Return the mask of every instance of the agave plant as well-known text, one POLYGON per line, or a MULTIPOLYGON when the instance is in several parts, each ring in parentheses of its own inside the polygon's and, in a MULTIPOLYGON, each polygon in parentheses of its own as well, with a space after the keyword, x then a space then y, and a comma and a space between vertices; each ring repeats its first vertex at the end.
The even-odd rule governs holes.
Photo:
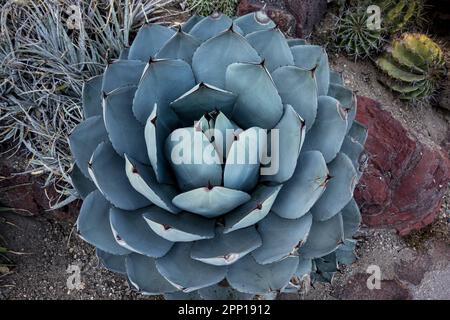
POLYGON ((304 275, 317 270, 316 280, 329 280, 337 268, 337 260, 348 264, 354 242, 350 239, 359 227, 360 214, 352 194, 361 174, 362 152, 368 130, 355 121, 356 101, 354 94, 343 85, 341 76, 330 71, 326 52, 320 46, 306 45, 299 39, 288 40, 262 10, 233 20, 219 13, 208 17, 193 17, 177 30, 151 24, 144 26, 129 49, 116 61, 109 64, 103 76, 91 79, 84 85, 83 106, 86 120, 72 132, 69 143, 77 164, 73 167, 72 180, 84 200, 77 224, 79 235, 97 248, 98 256, 106 268, 127 275, 130 282, 144 294, 164 294, 167 299, 252 299, 256 294, 268 298, 279 292, 297 290, 304 275), (242 154, 246 160, 242 162, 235 159, 242 154), (218 137, 227 137, 226 144, 218 137), (250 156, 255 150, 259 157, 250 156))
POLYGON ((400 98, 414 103, 433 99, 447 73, 446 63, 442 49, 431 39, 425 35, 416 33, 405 33, 399 39, 394 39, 388 51, 385 55, 378 58, 376 62, 380 69, 387 75, 389 79, 386 83, 392 90, 400 94, 400 98))

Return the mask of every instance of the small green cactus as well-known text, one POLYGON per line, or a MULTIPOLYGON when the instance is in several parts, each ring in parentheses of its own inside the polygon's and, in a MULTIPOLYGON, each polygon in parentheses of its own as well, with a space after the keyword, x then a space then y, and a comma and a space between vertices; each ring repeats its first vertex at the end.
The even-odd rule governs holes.
POLYGON ((382 14, 382 21, 384 29, 391 35, 404 30, 413 25, 420 27, 424 22, 425 2, 424 0, 379 0, 374 3, 380 6, 382 14))
POLYGON ((371 57, 382 49, 383 42, 400 32, 407 30, 416 30, 424 24, 425 0, 364 0, 362 1, 348 1, 340 5, 340 12, 337 26, 333 33, 335 41, 339 50, 357 59, 371 57), (381 28, 378 30, 374 30, 369 27, 367 23, 371 15, 366 11, 370 5, 378 5, 381 10, 381 28))
POLYGON ((381 30, 375 30, 368 28, 367 21, 369 16, 364 8, 350 8, 341 15, 334 33, 338 49, 355 58, 356 59, 369 57, 380 50, 382 46, 383 39, 381 30))
POLYGON ((385 83, 393 90, 399 93, 401 99, 410 101, 414 103, 432 99, 440 86, 447 73, 444 55, 439 45, 425 35, 416 33, 404 33, 401 37, 392 41, 392 45, 388 48, 388 52, 376 60, 378 66, 390 79, 385 83))
POLYGON ((215 12, 220 12, 226 15, 231 16, 235 16, 237 4, 238 4, 238 0, 187 0, 188 8, 193 11, 199 15, 204 16, 208 16, 215 12))

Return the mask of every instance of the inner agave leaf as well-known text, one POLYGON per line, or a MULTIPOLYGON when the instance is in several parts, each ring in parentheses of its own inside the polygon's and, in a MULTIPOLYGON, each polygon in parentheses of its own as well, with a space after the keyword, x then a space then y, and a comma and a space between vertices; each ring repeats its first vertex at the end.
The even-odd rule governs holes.
POLYGON ((208 218, 214 218, 225 214, 245 203, 251 199, 250 195, 242 191, 216 186, 208 186, 196 189, 180 194, 173 199, 173 204, 179 208, 208 218))
POLYGON ((232 144, 227 156, 224 171, 224 186, 228 188, 249 192, 253 190, 258 183, 260 175, 260 166, 262 157, 266 154, 267 144, 267 131, 257 127, 253 127, 235 136, 235 140, 232 144))
POLYGON ((178 185, 182 191, 187 191, 199 188, 213 186, 220 186, 222 183, 222 171, 221 160, 213 145, 202 131, 192 127, 193 128, 184 128, 178 129, 170 134, 165 143, 165 149, 166 159, 169 161, 177 180, 178 185))
POLYGON ((215 111, 219 111, 225 114, 230 119, 237 96, 233 93, 205 83, 200 83, 170 104, 172 108, 185 125, 191 125, 206 113, 209 113, 215 111))

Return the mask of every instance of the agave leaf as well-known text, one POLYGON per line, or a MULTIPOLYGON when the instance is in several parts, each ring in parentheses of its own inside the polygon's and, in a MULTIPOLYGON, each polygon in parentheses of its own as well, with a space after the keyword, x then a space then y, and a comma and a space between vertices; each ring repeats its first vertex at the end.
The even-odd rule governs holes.
POLYGON ((225 216, 225 229, 224 233, 229 233, 255 224, 266 217, 269 213, 276 198, 282 186, 268 186, 260 185, 253 193, 251 196, 251 200, 225 216))
POLYGON ((142 27, 139 31, 134 41, 130 48, 129 57, 130 60, 140 60, 146 62, 158 52, 169 40, 175 33, 175 31, 167 27, 155 24, 147 24, 142 27))
POLYGON ((110 222, 112 231, 115 236, 116 240, 120 245, 129 250, 149 257, 158 258, 163 256, 170 250, 173 245, 173 243, 162 238, 155 234, 144 220, 143 215, 147 210, 143 209, 134 211, 126 211, 115 208, 111 208, 110 213, 110 222))
POLYGON ((360 158, 364 151, 364 146, 363 146, 358 142, 349 136, 346 136, 342 147, 341 152, 347 155, 350 159, 355 169, 359 171, 361 165, 360 164, 360 158))
POLYGON ((286 104, 291 105, 305 122, 307 131, 310 130, 313 125, 316 118, 318 105, 317 92, 317 88, 313 74, 309 71, 303 70, 297 67, 289 66, 283 67, 276 70, 272 75, 283 103, 286 104))
POLYGON ((243 31, 245 35, 258 31, 272 29, 276 27, 275 23, 268 17, 265 11, 259 11, 255 12, 252 12, 248 14, 242 16, 235 19, 234 23, 243 31))
POLYGON ((233 22, 232 30, 242 36, 246 36, 245 35, 243 31, 237 24, 233 22))
POLYGON ((356 121, 354 121, 352 126, 348 134, 349 136, 362 145, 365 145, 366 142, 368 137, 368 131, 367 127, 360 123, 356 121))
POLYGON ((206 17, 204 17, 194 14, 182 25, 182 31, 186 33, 189 33, 192 28, 199 22, 203 20, 206 17))
POLYGON ((289 47, 293 47, 301 45, 307 45, 307 41, 303 39, 288 39, 287 42, 289 47))
POLYGON ((344 208, 341 213, 342 213, 344 233, 344 239, 351 239, 356 232, 359 228, 361 223, 361 214, 356 202, 353 198, 344 208))
POLYGON ((171 107, 183 122, 185 125, 191 125, 205 114, 216 110, 224 113, 227 117, 231 117, 237 96, 233 93, 221 89, 205 83, 200 83, 177 99, 171 103, 171 107))
POLYGON ((242 191, 230 189, 222 187, 203 187, 180 194, 173 199, 173 204, 178 207, 186 211, 194 213, 207 218, 214 218, 222 215, 234 209, 250 200, 251 196, 242 191))
POLYGON ((267 135, 266 131, 256 127, 253 127, 239 134, 236 139, 232 144, 227 156, 224 172, 224 186, 227 188, 249 192, 255 188, 258 182, 260 175, 260 162, 261 156, 266 149, 266 139, 267 135))
POLYGON ((180 290, 184 292, 190 292, 217 284, 224 279, 227 272, 227 267, 210 265, 191 259, 190 254, 193 243, 177 243, 166 256, 156 260, 156 265, 159 272, 172 284, 180 290))
POLYGON ((327 163, 331 162, 334 159, 341 148, 347 132, 347 113, 341 106, 337 100, 331 97, 325 96, 320 96, 318 102, 318 112, 316 120, 313 126, 306 136, 303 148, 304 151, 309 151, 316 150, 322 153, 327 163))
POLYGON ((340 104, 346 109, 350 109, 352 106, 354 98, 354 93, 349 89, 342 85, 336 84, 331 83, 329 87, 328 94, 328 96, 330 96, 334 98, 339 101, 340 104))
POLYGON ((133 111, 136 117, 141 123, 145 124, 152 112, 155 104, 161 109, 158 115, 159 121, 162 122, 173 130, 176 123, 176 116, 170 107, 170 103, 193 87, 196 83, 190 65, 184 61, 180 60, 151 60, 147 65, 139 84, 133 103, 133 111))
POLYGON ((165 239, 174 242, 189 242, 193 241, 213 238, 215 233, 214 230, 214 221, 205 219, 189 213, 183 213, 178 215, 174 215, 157 207, 147 208, 146 212, 143 216, 148 224, 156 234, 165 239))
POLYGON ((344 239, 343 222, 342 215, 339 213, 328 220, 320 221, 313 220, 313 221, 308 238, 306 242, 299 250, 300 257, 306 259, 322 257, 336 250, 342 243, 344 239))
POLYGON ((134 189, 130 184, 126 175, 125 169, 125 160, 118 155, 109 143, 101 143, 94 152, 91 161, 90 172, 92 180, 95 182, 98 188, 105 197, 109 201, 116 207, 125 210, 131 211, 146 207, 151 204, 148 200, 134 190, 134 189))
POLYGON ((148 156, 158 182, 164 184, 172 184, 173 178, 166 158, 164 154, 165 143, 167 136, 171 133, 171 128, 163 121, 161 121, 160 114, 162 113, 161 108, 156 103, 146 123, 144 133, 148 156))
POLYGON ((144 165, 125 155, 126 165, 125 171, 129 181, 133 188, 153 203, 163 209, 175 214, 179 213, 181 210, 172 204, 172 200, 178 193, 174 186, 158 183, 158 182, 152 168, 144 165))
POLYGON ((247 40, 258 53, 265 62, 264 64, 271 73, 278 68, 284 66, 294 65, 294 59, 292 53, 284 35, 277 27, 269 30, 257 31, 246 36, 247 40))
POLYGON ((358 105, 356 93, 355 95, 354 93, 353 97, 350 107, 346 108, 347 114, 347 135, 350 131, 352 126, 356 119, 358 107, 356 106, 358 105))
POLYGON ((260 236, 254 227, 248 227, 250 228, 241 229, 231 233, 225 234, 221 230, 217 230, 216 235, 213 239, 198 241, 193 245, 191 253, 191 258, 208 264, 220 266, 226 265, 230 265, 234 263, 257 248, 261 246, 262 242, 260 236))
POLYGON ((282 218, 271 212, 265 219, 258 223, 258 231, 262 238, 262 246, 252 252, 252 254, 257 263, 265 265, 284 259, 291 255, 295 255, 297 250, 307 239, 312 223, 312 217, 310 213, 296 220, 282 218))
POLYGON ((247 300, 252 300, 255 296, 251 294, 242 293, 230 287, 226 287, 221 285, 222 284, 218 284, 213 286, 201 289, 198 292, 201 298, 205 300, 236 300, 240 301, 247 300))
POLYGON ((233 115, 233 119, 241 128, 246 129, 253 127, 259 127, 263 129, 272 129, 279 121, 283 114, 283 105, 280 97, 270 74, 266 68, 262 65, 241 63, 234 63, 227 68, 226 75, 226 89, 238 95, 233 115))
POLYGON ((310 259, 306 259, 300 258, 298 267, 295 273, 296 276, 301 279, 304 275, 309 274, 311 273, 312 269, 312 260, 310 259))
POLYGON ((330 84, 334 84, 343 86, 344 84, 344 80, 342 74, 331 70, 330 73, 330 84))
POLYGON ((117 153, 121 156, 128 155, 145 164, 150 164, 147 152, 143 147, 145 143, 144 128, 133 115, 132 102, 134 95, 136 91, 136 87, 124 87, 115 90, 106 96, 103 101, 104 120, 109 139, 117 153))
POLYGON ((177 179, 178 185, 182 191, 187 191, 198 188, 221 185, 222 181, 222 169, 220 157, 215 150, 213 144, 209 141, 204 133, 196 128, 182 128, 174 131, 167 139, 165 143, 165 150, 166 158, 170 163, 177 179))
POLYGON ((297 257, 289 257, 281 261, 265 265, 258 264, 252 256, 248 255, 231 266, 229 268, 227 279, 231 286, 238 291, 251 294, 263 294, 283 289, 287 285, 297 269, 299 258, 297 257))
POLYGON ((327 166, 321 153, 317 151, 311 151, 307 152, 302 152, 299 158, 297 167, 292 179, 287 182, 282 188, 271 210, 283 218, 292 219, 296 219, 301 217, 308 213, 317 200, 321 197, 326 187, 329 178, 327 166))
POLYGON ((140 292, 147 295, 159 295, 162 293, 176 292, 176 288, 171 284, 162 276, 160 274, 157 269, 155 259, 145 256, 133 253, 126 257, 126 267, 128 278, 134 287, 140 292))
POLYGON ((104 141, 108 141, 108 138, 103 119, 101 116, 93 116, 78 125, 72 132, 69 137, 69 142, 71 151, 77 165, 85 177, 90 177, 88 167, 89 162, 93 153, 99 144, 104 141))
POLYGON ((342 210, 352 198, 358 179, 356 171, 349 157, 342 153, 339 153, 335 160, 328 165, 330 171, 331 179, 328 183, 325 191, 312 208, 311 211, 315 220, 325 221, 329 219, 342 210))
POLYGON ((101 98, 102 94, 102 88, 103 76, 99 75, 88 80, 83 84, 82 94, 82 98, 84 118, 87 119, 94 116, 98 116, 102 115, 102 102, 101 98))
POLYGON ((72 171, 70 175, 71 181, 77 192, 80 197, 84 200, 91 192, 96 190, 96 187, 94 183, 84 175, 76 164, 74 164, 73 167, 72 171))
POLYGON ((312 283, 318 282, 329 283, 331 284, 335 274, 338 270, 338 264, 335 252, 327 255, 321 258, 314 259, 314 264, 315 272, 311 273, 312 283))
POLYGON ((200 41, 188 34, 184 32, 180 29, 161 49, 156 55, 156 59, 178 59, 183 60, 190 64, 192 63, 192 58, 195 52, 201 43, 200 41))
POLYGON ((336 250, 336 258, 338 262, 338 263, 343 264, 348 266, 349 265, 353 264, 357 259, 357 257, 355 251, 356 246, 357 242, 356 240, 345 240, 343 244, 336 250))
POLYGON ((96 254, 100 262, 103 266, 104 267, 110 271, 124 275, 126 275, 126 267, 125 263, 127 255, 114 255, 101 250, 97 248, 96 250, 96 254))
POLYGON ((327 94, 330 81, 330 71, 327 52, 321 47, 313 45, 301 45, 299 46, 295 46, 291 48, 294 58, 294 62, 296 66, 301 68, 305 70, 313 70, 317 85, 318 93, 319 96, 325 95, 327 94))
POLYGON ((198 22, 189 32, 192 36, 203 42, 220 34, 230 29, 233 23, 232 19, 227 16, 223 14, 214 14, 207 17, 198 22))
POLYGON ((274 130, 278 130, 279 138, 278 144, 279 152, 278 152, 280 156, 277 158, 272 156, 272 160, 271 165, 279 168, 275 175, 267 175, 262 177, 262 181, 268 181, 278 183, 283 183, 290 180, 296 169, 300 153, 305 137, 306 126, 304 121, 290 105, 286 105, 285 108, 284 114, 279 123, 275 126, 274 130))
POLYGON ((118 60, 109 64, 105 70, 103 77, 102 88, 102 92, 108 94, 113 91, 119 88, 127 86, 134 86, 138 84, 143 72, 146 64, 140 61, 130 60, 118 60))
POLYGON ((197 50, 194 55, 192 62, 192 68, 198 82, 203 82, 221 88, 225 88, 225 76, 227 68, 230 64, 237 62, 256 63, 260 63, 261 59, 255 50, 250 46, 244 37, 230 30, 222 34, 203 43, 197 50))
POLYGON ((77 227, 80 237, 87 242, 93 245, 101 250, 114 255, 125 255, 131 252, 124 248, 117 243, 110 226, 109 219, 109 212, 111 205, 98 190, 92 192, 83 202, 77 222, 77 227))
POLYGON ((236 135, 243 131, 235 123, 230 120, 220 111, 217 117, 214 124, 213 135, 215 137, 222 137, 222 139, 215 139, 213 143, 216 149, 219 154, 221 161, 227 158, 233 143, 228 143, 236 139, 236 135))

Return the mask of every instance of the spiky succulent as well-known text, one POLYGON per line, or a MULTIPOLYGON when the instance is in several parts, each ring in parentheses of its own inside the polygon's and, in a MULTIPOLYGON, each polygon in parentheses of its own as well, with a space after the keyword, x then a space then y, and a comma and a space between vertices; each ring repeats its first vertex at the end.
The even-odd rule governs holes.
POLYGON ((70 146, 76 161, 72 178, 84 201, 77 224, 80 237, 97 247, 98 256, 107 268, 125 274, 136 288, 146 294, 165 294, 166 298, 250 299, 255 295, 270 297, 281 291, 297 290, 303 275, 315 271, 329 279, 336 270, 337 261, 348 262, 354 243, 351 239, 360 222, 360 213, 352 195, 361 174, 360 166, 367 130, 355 121, 356 99, 353 93, 344 87, 340 76, 330 71, 326 52, 320 46, 306 45, 299 39, 287 40, 264 12, 256 12, 234 20, 218 13, 205 18, 193 17, 177 31, 158 25, 147 25, 140 30, 132 46, 120 59, 109 64, 103 76, 88 81, 84 88, 84 111, 86 119, 70 135, 70 146))
MULTIPOLYGON (((424 23, 425 1, 423 0, 378 0, 374 2, 381 7, 383 26, 389 34, 394 34, 404 30, 412 25, 419 26, 419 27, 424 23)), ((369 3, 372 4, 373 0, 369 3)))
POLYGON ((416 29, 421 27, 425 20, 424 17, 425 7, 424 0, 394 0, 366 0, 362 1, 351 1, 341 6, 341 10, 336 28, 332 31, 338 48, 350 56, 363 59, 372 56, 382 50, 384 42, 401 31, 416 29), (368 13, 368 7, 376 4, 380 9, 380 29, 373 28, 368 25, 368 22, 374 22, 370 18, 373 13, 368 13))
POLYGON ((414 103, 432 98, 441 85, 447 73, 446 65, 444 55, 440 47, 431 39, 425 35, 414 33, 405 33, 399 39, 394 39, 387 53, 381 57, 377 59, 376 63, 382 71, 386 73, 390 80, 386 82, 389 87, 400 94, 400 98, 414 103))
POLYGON ((382 49, 383 37, 381 30, 371 29, 367 23, 369 16, 367 13, 366 8, 355 7, 347 10, 341 14, 336 27, 333 32, 336 40, 337 47, 348 55, 353 57, 356 59, 369 57, 382 49))

